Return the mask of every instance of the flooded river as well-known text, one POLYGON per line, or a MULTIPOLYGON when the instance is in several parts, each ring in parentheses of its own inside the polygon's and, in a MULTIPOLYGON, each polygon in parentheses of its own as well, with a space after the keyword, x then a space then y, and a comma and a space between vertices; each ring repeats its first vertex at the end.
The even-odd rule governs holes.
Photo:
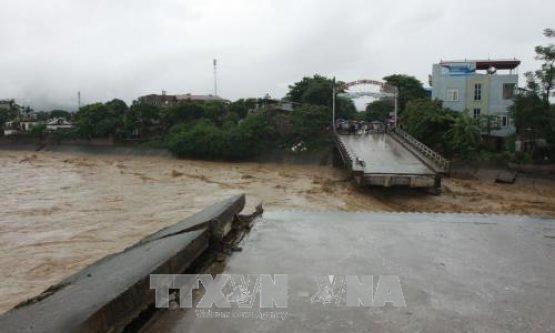
POLYGON ((508 213, 555 216, 555 191, 553 186, 532 183, 519 186, 517 192, 509 190, 502 185, 460 180, 445 180, 443 196, 435 196, 404 190, 357 190, 342 171, 326 167, 247 163, 220 163, 131 156, 82 155, 46 152, 37 153, 5 151, 0 150, 0 296, 0 312, 6 311, 18 303, 36 295, 64 278, 109 254, 123 250, 142 238, 232 194, 246 193, 248 210, 263 201, 265 210, 328 211, 404 211, 508 213))
POLYGON ((385 209, 375 200, 352 190, 343 173, 325 167, 217 163, 153 158, 75 155, 44 152, 37 153, 0 151, 0 280, 0 312, 6 311, 19 302, 36 295, 54 283, 111 253, 123 250, 142 238, 232 194, 246 192, 250 209, 262 201, 266 210, 320 210, 385 209))

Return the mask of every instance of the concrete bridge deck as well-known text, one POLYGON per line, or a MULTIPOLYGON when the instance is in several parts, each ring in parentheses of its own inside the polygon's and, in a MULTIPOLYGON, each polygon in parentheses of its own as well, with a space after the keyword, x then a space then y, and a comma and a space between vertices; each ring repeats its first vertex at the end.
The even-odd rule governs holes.
POLYGON ((361 168, 363 172, 369 174, 403 174, 426 175, 435 175, 434 171, 420 160, 397 141, 387 134, 364 134, 360 135, 339 135, 340 139, 349 153, 354 157, 359 157, 365 161, 365 166, 361 168))
POLYGON ((342 159, 345 165, 353 174, 358 185, 371 185, 388 187, 393 186, 401 186, 435 188, 440 187, 441 176, 445 168, 439 165, 431 158, 427 157, 426 152, 430 152, 433 156, 444 161, 438 154, 415 140, 416 144, 396 133, 369 133, 365 134, 336 134, 336 143, 342 159), (425 151, 419 148, 427 149, 425 151))

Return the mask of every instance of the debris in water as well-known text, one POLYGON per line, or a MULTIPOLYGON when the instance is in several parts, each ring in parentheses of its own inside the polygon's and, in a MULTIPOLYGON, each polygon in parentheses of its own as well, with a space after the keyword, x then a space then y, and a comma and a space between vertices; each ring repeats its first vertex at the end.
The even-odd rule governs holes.
POLYGON ((176 171, 175 169, 173 170, 172 171, 171 176, 174 178, 182 176, 183 174, 182 172, 176 171))

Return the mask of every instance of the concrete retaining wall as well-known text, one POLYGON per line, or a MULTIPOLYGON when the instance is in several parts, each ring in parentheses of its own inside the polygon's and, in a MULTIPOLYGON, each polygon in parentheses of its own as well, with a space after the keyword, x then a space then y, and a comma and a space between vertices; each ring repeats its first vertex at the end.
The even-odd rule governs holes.
POLYGON ((0 332, 4 333, 62 333, 82 332, 86 333, 119 332, 151 305, 154 301, 154 290, 150 289, 150 274, 179 274, 189 267, 199 255, 212 245, 217 244, 230 229, 234 216, 244 208, 245 196, 241 194, 211 206, 171 227, 161 230, 122 252, 107 257, 88 267, 47 290, 36 298, 22 304, 0 316, 0 332))

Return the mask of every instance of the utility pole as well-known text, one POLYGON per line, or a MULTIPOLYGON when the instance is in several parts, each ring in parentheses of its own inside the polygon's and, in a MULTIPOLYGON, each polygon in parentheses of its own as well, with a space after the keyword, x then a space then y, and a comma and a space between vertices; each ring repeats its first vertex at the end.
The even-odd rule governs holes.
POLYGON ((78 95, 78 111, 80 111, 81 107, 81 95, 80 90, 77 95, 78 95))
POLYGON ((395 86, 394 89, 394 98, 395 96, 394 107, 394 127, 397 127, 398 120, 398 116, 399 98, 399 91, 398 87, 395 86))
POLYGON ((217 59, 213 59, 214 73, 214 96, 217 96, 218 92, 217 91, 217 59))
POLYGON ((335 109, 336 105, 335 100, 336 90, 335 78, 334 76, 332 83, 332 128, 334 133, 336 132, 335 119, 335 109))

